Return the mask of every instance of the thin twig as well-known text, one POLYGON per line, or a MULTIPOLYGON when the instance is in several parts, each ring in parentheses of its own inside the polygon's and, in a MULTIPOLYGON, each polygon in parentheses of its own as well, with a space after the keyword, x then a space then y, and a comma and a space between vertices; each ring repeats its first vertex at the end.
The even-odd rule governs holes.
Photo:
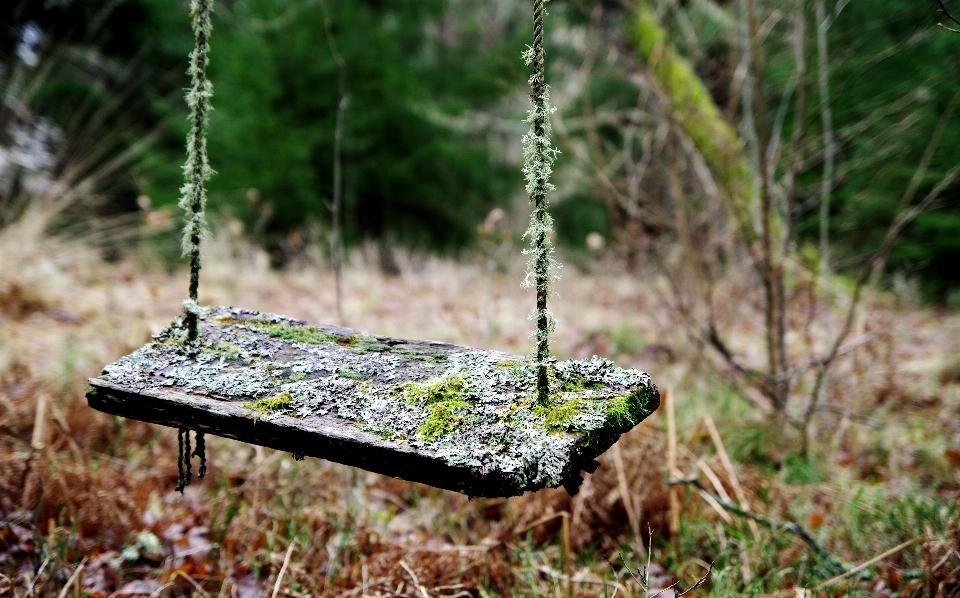
POLYGON ((84 568, 88 558, 84 558, 68 579, 65 585, 62 589, 57 598, 66 598, 67 595, 70 588, 74 583, 84 568))
POLYGON ((621 586, 619 583, 600 579, 596 579, 585 577, 579 577, 562 574, 545 565, 538 565, 537 570, 542 573, 560 581, 567 582, 590 585, 602 585, 616 588, 621 586))
POLYGON ((177 569, 173 573, 171 577, 171 581, 178 576, 184 579, 193 586, 202 597, 207 598, 211 598, 209 594, 188 574, 181 570, 177 569))
POLYGON ((922 534, 897 546, 839 575, 816 586, 819 589, 833 585, 864 570, 877 563, 923 540, 926 536, 922 534))
POLYGON ((558 518, 566 516, 566 511, 560 511, 562 512, 552 513, 547 515, 521 528, 514 531, 514 535, 520 535, 538 526, 558 518))
MULTIPOLYGON (((706 573, 692 586, 678 594, 675 593, 675 598, 679 598, 686 595, 704 583, 708 579, 711 574, 714 563, 711 562, 706 573)), ((668 589, 672 589, 673 586, 671 586, 652 595, 650 598, 657 596, 664 592, 668 589)))
POLYGON ((618 490, 628 518, 638 550, 642 553, 645 549, 640 536, 640 523, 636 513, 629 493, 622 453, 619 443, 615 443, 612 449, 612 454, 616 471, 618 486, 618 490))
POLYGON ((272 598, 276 598, 280 589, 282 580, 287 568, 293 551, 298 541, 294 538, 291 542, 287 550, 279 573, 272 594, 272 598))
POLYGON ((399 564, 409 575, 412 578, 414 585, 424 598, 430 598, 430 597, 426 589, 420 582, 418 578, 411 568, 407 564, 404 560, 400 560, 399 564))
MULTIPOLYGON (((736 472, 725 448, 724 444, 717 428, 711 416, 707 415, 705 421, 707 427, 716 448, 722 464, 734 489, 741 507, 746 511, 750 512, 749 502, 736 474, 736 472)), ((760 540, 759 530, 755 521, 748 519, 748 524, 755 539, 760 540)))
POLYGON ((885 423, 881 420, 865 415, 857 413, 850 409, 842 406, 830 404, 821 404, 816 406, 815 411, 835 413, 846 417, 854 421, 857 421, 879 430, 885 428, 885 423))
MULTIPOLYGON (((951 14, 947 9, 945 5, 943 0, 937 0, 940 7, 940 12, 944 13, 951 21, 960 25, 960 21, 951 14)), ((941 24, 938 25, 945 28, 949 29, 951 28, 946 27, 941 24)))
POLYGON ((333 198, 330 205, 332 225, 331 238, 331 259, 335 282, 336 303, 339 325, 344 326, 342 290, 343 245, 341 228, 342 194, 342 147, 345 115, 349 100, 346 88, 346 64, 336 45, 335 37, 333 35, 328 7, 325 1, 321 0, 320 5, 324 23, 325 33, 330 51, 338 68, 338 103, 334 138, 333 191, 333 198))
POLYGON ((801 453, 807 455, 809 448, 809 429, 813 414, 818 405, 830 366, 839 355, 841 345, 851 332, 865 285, 871 272, 886 261, 895 241, 907 226, 918 216, 929 208, 940 196, 960 175, 960 165, 948 173, 920 203, 893 221, 880 247, 862 269, 856 281, 843 327, 835 339, 831 350, 823 357, 803 423, 803 437, 801 453))
MULTIPOLYGON (((626 571, 631 577, 644 591, 645 595, 649 590, 649 583, 650 559, 648 554, 647 566, 642 571, 638 570, 642 577, 638 577, 625 562, 622 554, 619 555, 626 571)), ((675 598, 679 598, 689 593, 704 583, 711 575, 714 562, 709 563, 707 572, 693 585, 686 590, 674 594, 675 598)), ((654 598, 668 591, 674 590, 682 581, 678 580, 668 586, 659 590, 655 593, 648 596, 648 598, 654 598)), ((651 545, 652 543, 652 530, 649 530, 651 545)), ((608 563, 613 569, 613 564, 608 561, 608 563)))
MULTIPOLYGON (((725 501, 713 495, 713 500, 723 508, 735 514, 755 521, 774 531, 783 531, 797 536, 829 564, 831 568, 839 572, 846 572, 847 568, 841 561, 824 548, 801 526, 794 522, 775 522, 765 517, 745 510, 737 505, 725 501)), ((711 494, 697 478, 667 480, 668 485, 690 484, 698 488, 705 494, 711 494)))

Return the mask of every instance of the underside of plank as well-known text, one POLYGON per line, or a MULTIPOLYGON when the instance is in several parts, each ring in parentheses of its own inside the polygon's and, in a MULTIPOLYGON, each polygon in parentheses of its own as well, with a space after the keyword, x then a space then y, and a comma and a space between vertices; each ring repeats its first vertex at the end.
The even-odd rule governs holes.
POLYGON ((534 364, 525 358, 494 351, 482 351, 443 343, 389 338, 262 313, 223 307, 210 310, 202 318, 198 345, 185 347, 183 326, 179 320, 144 347, 106 367, 100 377, 89 380, 88 405, 103 412, 157 424, 200 431, 289 452, 326 459, 386 475, 477 496, 511 496, 547 487, 564 486, 572 495, 579 489, 582 470, 595 471, 598 456, 659 406, 659 393, 645 373, 615 367, 609 360, 559 361, 551 366, 551 404, 542 406, 536 401, 534 364))

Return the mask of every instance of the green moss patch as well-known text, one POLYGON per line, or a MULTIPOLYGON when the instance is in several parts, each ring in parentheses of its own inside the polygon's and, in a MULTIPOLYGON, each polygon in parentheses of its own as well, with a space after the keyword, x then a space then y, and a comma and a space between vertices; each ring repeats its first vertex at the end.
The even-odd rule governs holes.
POLYGON ((358 380, 362 380, 363 376, 356 372, 348 368, 344 367, 338 370, 337 373, 340 376, 346 378, 358 380))
POLYGON ((236 360, 240 359, 241 349, 237 346, 235 344, 223 341, 219 341, 215 346, 204 346, 202 349, 203 352, 208 352, 228 360, 236 360))
POLYGON ((434 403, 431 408, 429 416, 418 429, 418 436, 423 440, 429 442, 451 433, 464 425, 471 406, 463 399, 451 399, 434 403))
POLYGON ((254 412, 256 420, 265 415, 285 410, 291 407, 293 400, 292 396, 289 392, 285 391, 278 395, 259 399, 253 403, 246 403, 245 405, 254 412))
POLYGON ((341 344, 356 344, 356 339, 351 343, 349 339, 353 337, 359 337, 359 335, 352 335, 348 337, 341 337, 327 333, 315 326, 295 326, 285 322, 276 322, 260 319, 248 320, 246 325, 257 331, 265 333, 272 337, 301 343, 310 344, 336 343, 341 344))
POLYGON ((566 401, 551 409, 543 409, 545 417, 544 424, 548 431, 556 433, 563 432, 569 429, 571 422, 588 410, 589 406, 586 400, 574 398, 566 401))
POLYGON ((641 421, 648 413, 646 408, 647 402, 646 392, 638 391, 633 393, 620 395, 613 397, 607 401, 606 412, 606 424, 617 427, 632 427, 641 421))
POLYGON ((421 382, 411 382, 404 385, 402 389, 402 395, 409 404, 432 404, 454 400, 461 400, 468 384, 462 375, 456 374, 438 378, 434 378, 421 382))
POLYGON ((352 334, 348 336, 341 336, 329 335, 333 340, 336 344, 343 346, 353 346, 357 344, 361 341, 361 336, 358 334, 352 334))
POLYGON ((401 395, 409 405, 423 405, 429 407, 429 415, 417 431, 419 438, 425 441, 433 441, 454 431, 466 424, 471 407, 464 397, 468 385, 464 376, 457 374, 449 375, 420 382, 409 382, 402 387, 401 395))

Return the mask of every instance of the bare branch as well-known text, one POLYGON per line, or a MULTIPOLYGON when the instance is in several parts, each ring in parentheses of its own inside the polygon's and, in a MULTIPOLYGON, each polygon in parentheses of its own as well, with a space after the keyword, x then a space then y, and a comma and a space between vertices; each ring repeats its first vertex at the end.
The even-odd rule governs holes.
POLYGON ((714 565, 714 562, 711 562, 706 573, 692 586, 686 590, 679 594, 678 594, 676 598, 679 598, 688 594, 695 589, 703 584, 708 578, 712 572, 712 569, 714 565))
POLYGON ((918 204, 893 222, 881 246, 863 269, 856 282, 853 295, 844 326, 834 343, 833 347, 824 360, 823 366, 827 368, 838 355, 842 344, 851 331, 858 304, 867 278, 874 267, 886 261, 896 239, 913 220, 932 205, 949 186, 955 182, 960 174, 960 165, 948 173, 928 195, 918 204))
POLYGON ((839 355, 841 345, 852 329, 864 287, 871 272, 877 270, 886 262, 895 240, 914 219, 930 207, 949 186, 955 182, 960 174, 960 165, 945 176, 931 192, 916 206, 893 221, 881 246, 863 268, 856 282, 843 328, 836 338, 832 348, 822 360, 813 389, 811 399, 803 421, 803 439, 801 453, 807 454, 809 447, 809 426, 814 413, 817 409, 830 367, 839 355))
POLYGON ((734 356, 732 352, 726 345, 720 337, 718 332, 712 320, 707 328, 707 341, 724 359, 732 368, 752 383, 763 388, 770 382, 770 378, 764 374, 754 369, 739 363, 734 356))
MULTIPOLYGON (((943 0, 937 0, 940 7, 939 13, 940 11, 947 16, 950 20, 959 25, 960 25, 960 21, 951 14, 947 9, 945 5, 943 0)), ((942 23, 938 23, 939 26, 944 28, 955 32, 960 33, 960 31, 957 31, 945 26, 942 23)))
POLYGON ((780 531, 786 532, 797 536, 822 558, 826 561, 830 568, 840 573, 846 572, 847 568, 839 559, 820 545, 805 528, 794 522, 775 522, 761 515, 744 510, 738 505, 723 500, 719 497, 714 495, 696 478, 668 480, 667 485, 687 484, 695 486, 704 493, 711 496, 720 506, 729 511, 744 518, 751 519, 775 532, 780 531))

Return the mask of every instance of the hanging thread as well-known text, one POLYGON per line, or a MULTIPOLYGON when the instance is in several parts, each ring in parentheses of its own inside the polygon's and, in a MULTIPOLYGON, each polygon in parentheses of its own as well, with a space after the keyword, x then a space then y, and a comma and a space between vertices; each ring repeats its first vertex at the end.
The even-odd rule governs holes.
POLYGON ((205 213, 206 200, 205 181, 209 179, 212 173, 208 163, 205 131, 211 106, 212 86, 206 76, 209 49, 208 40, 212 30, 210 17, 214 0, 191 0, 191 11, 195 41, 195 48, 191 54, 188 72, 191 76, 192 86, 185 98, 190 108, 191 129, 187 138, 187 157, 184 167, 185 184, 181 190, 182 196, 178 205, 186 211, 186 224, 183 231, 182 252, 184 257, 189 257, 190 268, 189 299, 184 302, 185 322, 187 329, 187 343, 192 344, 198 339, 198 323, 200 312, 198 301, 199 274, 201 266, 200 245, 207 232, 205 213))
POLYGON ((205 443, 204 433, 201 431, 195 431, 196 439, 196 446, 193 455, 199 457, 200 461, 198 472, 198 479, 203 479, 206 474, 206 466, 205 443))
POLYGON ((189 429, 183 430, 184 436, 184 459, 185 463, 184 482, 184 487, 189 486, 192 480, 192 466, 189 429))
POLYGON ((534 353, 537 366, 537 394, 540 405, 549 404, 548 364, 550 360, 549 345, 549 334, 556 328, 556 320, 547 307, 547 299, 550 293, 550 282, 559 278, 555 271, 561 266, 554 259, 554 249, 551 237, 553 230, 553 221, 547 211, 547 193, 556 188, 549 182, 552 168, 558 150, 552 147, 549 117, 557 110, 549 102, 549 88, 545 81, 545 54, 543 37, 546 0, 534 0, 534 44, 523 53, 523 59, 528 66, 533 65, 535 71, 529 80, 531 87, 530 99, 533 106, 529 111, 527 122, 531 123, 531 129, 523 138, 524 165, 523 170, 526 181, 526 189, 534 208, 530 225, 524 236, 530 238, 531 247, 523 252, 532 255, 528 267, 527 274, 522 286, 536 289, 536 307, 529 317, 537 323, 533 335, 536 342, 534 353))
POLYGON ((175 489, 182 494, 186 486, 186 479, 184 471, 184 436, 186 432, 184 429, 180 428, 178 431, 178 481, 175 489))

